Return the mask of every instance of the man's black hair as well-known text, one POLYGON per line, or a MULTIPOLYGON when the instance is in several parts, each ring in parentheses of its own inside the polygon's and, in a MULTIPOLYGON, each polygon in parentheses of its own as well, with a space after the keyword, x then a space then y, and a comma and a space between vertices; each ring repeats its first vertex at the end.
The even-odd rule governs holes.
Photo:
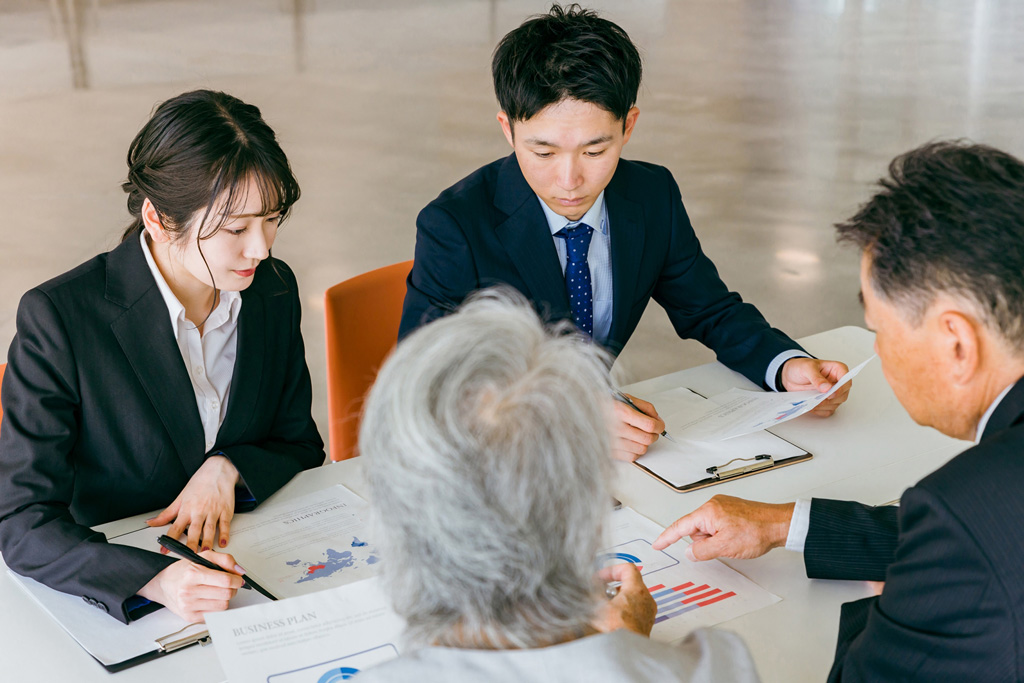
POLYGON ((869 280, 874 292, 913 316, 911 322, 917 325, 939 291, 964 298, 976 305, 982 321, 1024 352, 1024 162, 998 149, 965 141, 945 141, 926 144, 896 158, 889 166, 890 177, 878 181, 882 189, 851 219, 836 226, 840 240, 857 244, 870 258, 869 280))
POLYGON ((492 62, 493 83, 499 104, 512 123, 529 119, 548 106, 568 98, 592 103, 611 113, 624 123, 627 114, 635 103, 642 76, 642 66, 639 52, 624 30, 615 24, 576 4, 563 7, 554 3, 548 13, 532 17, 504 37, 494 51, 492 62))

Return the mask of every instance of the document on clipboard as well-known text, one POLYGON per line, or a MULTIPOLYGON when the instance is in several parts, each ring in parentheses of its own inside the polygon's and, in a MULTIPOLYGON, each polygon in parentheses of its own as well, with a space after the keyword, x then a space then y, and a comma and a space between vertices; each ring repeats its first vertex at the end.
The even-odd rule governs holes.
MULTIPOLYGON (((368 531, 364 522, 365 501, 344 486, 337 485, 238 515, 233 519, 231 546, 227 549, 265 587, 281 598, 315 592, 334 586, 361 580, 375 574, 378 567, 375 547, 366 540, 368 531)), ((189 624, 168 610, 160 609, 126 625, 83 601, 80 597, 59 592, 33 580, 8 571, 15 582, 77 642, 108 671, 114 673, 193 645, 210 643, 210 635, 204 623, 189 624)), ((157 539, 166 529, 144 526, 110 538, 108 542, 156 551, 160 548, 157 539)), ((231 602, 231 609, 273 602, 255 590, 239 590, 231 602)))
POLYGON ((676 436, 682 429, 676 429, 692 416, 707 411, 708 400, 687 388, 680 387, 644 398, 655 405, 666 424, 666 429, 677 440, 673 442, 663 438, 654 443, 645 455, 635 461, 634 465, 676 491, 685 492, 696 490, 742 477, 749 476, 810 460, 814 456, 806 450, 766 430, 740 436, 724 441, 710 442, 689 440, 676 436))

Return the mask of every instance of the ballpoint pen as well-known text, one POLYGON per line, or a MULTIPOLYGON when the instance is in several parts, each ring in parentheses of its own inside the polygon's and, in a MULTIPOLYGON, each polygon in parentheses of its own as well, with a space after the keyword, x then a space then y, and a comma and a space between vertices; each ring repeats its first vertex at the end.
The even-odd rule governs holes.
MULTIPOLYGON (((158 543, 169 551, 174 553, 192 562, 213 570, 229 573, 226 569, 204 558, 184 544, 166 535, 161 535, 158 539, 158 543)), ((271 600, 279 600, 274 595, 243 573, 241 576, 245 582, 243 587, 253 589, 271 600)))
MULTIPOLYGON (((616 390, 613 393, 613 397, 617 400, 624 403, 644 415, 648 414, 639 408, 630 397, 625 394, 622 391, 616 390)), ((666 429, 661 432, 661 436, 675 443, 675 440, 668 434, 666 429)))

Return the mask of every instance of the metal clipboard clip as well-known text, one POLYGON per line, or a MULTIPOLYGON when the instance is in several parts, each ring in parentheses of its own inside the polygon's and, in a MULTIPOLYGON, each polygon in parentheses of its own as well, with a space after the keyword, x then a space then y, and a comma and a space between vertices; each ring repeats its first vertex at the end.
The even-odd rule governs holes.
POLYGON ((773 467, 775 463, 774 459, 771 455, 763 454, 748 458, 735 458, 719 466, 708 467, 706 471, 714 480, 719 481, 741 476, 761 470, 773 467), (722 469, 737 461, 746 462, 752 462, 755 464, 745 465, 729 470, 722 469))
POLYGON ((165 653, 169 653, 194 644, 206 645, 211 642, 211 638, 205 624, 199 622, 190 624, 175 632, 159 638, 155 640, 160 652, 165 653))

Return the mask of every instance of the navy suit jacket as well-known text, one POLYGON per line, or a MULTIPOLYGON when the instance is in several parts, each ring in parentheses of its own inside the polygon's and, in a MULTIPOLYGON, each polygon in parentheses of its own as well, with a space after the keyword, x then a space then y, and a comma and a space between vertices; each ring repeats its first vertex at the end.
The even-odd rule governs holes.
POLYGON ((1024 381, 1017 382, 993 413, 979 444, 969 449, 904 493, 899 508, 871 508, 850 502, 812 500, 810 525, 805 547, 805 565, 811 578, 886 580, 883 595, 843 605, 837 653, 829 681, 1024 681, 1024 381))
MULTIPOLYGON (((715 351, 720 361, 763 387, 766 368, 780 352, 801 347, 783 333, 771 327, 756 308, 725 287, 713 263, 703 252, 683 206, 678 187, 667 168, 621 159, 604 195, 610 220, 610 251, 613 280, 613 318, 606 346, 616 355, 629 339, 652 297, 665 309, 679 337, 697 339, 715 351)), ((473 290, 504 283, 522 292, 547 320, 571 319, 563 272, 539 199, 526 182, 514 154, 483 167, 440 194, 418 216, 414 265, 408 279, 399 337, 457 307, 473 290)))
MULTIPOLYGON (((3 422, 0 431, 0 550, 8 567, 58 590, 77 595, 123 621, 128 620, 125 601, 176 558, 109 543, 89 526, 162 508, 170 504, 207 457, 204 434, 190 378, 173 335, 167 307, 148 268, 137 237, 26 293, 18 307, 16 335, 10 349, 2 388, 3 422)), ((276 261, 278 277, 268 259, 258 267, 252 285, 242 292, 236 357, 226 416, 211 452, 222 451, 232 462, 259 504, 301 470, 320 465, 324 459, 323 444, 311 416, 311 387, 299 325, 299 299, 294 275, 282 261, 276 261)))

